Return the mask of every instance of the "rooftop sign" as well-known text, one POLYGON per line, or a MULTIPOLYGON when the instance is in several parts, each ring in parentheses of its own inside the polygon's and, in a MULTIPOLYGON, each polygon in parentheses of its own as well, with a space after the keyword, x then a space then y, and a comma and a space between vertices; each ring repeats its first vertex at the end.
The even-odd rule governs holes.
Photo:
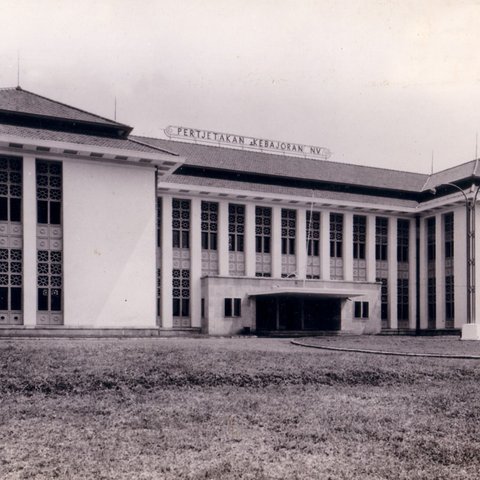
POLYGON ((330 150, 324 147, 320 147, 308 145, 259 138, 197 129, 175 126, 168 126, 164 131, 169 138, 191 141, 198 143, 221 145, 225 145, 234 148, 262 151, 262 152, 279 153, 317 158, 327 160, 331 155, 330 150))

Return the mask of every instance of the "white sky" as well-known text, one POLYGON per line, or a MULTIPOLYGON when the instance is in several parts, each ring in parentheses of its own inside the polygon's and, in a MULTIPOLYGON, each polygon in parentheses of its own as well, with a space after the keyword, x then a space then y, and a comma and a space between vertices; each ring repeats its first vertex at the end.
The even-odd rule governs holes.
POLYGON ((133 126, 135 134, 164 137, 163 129, 171 124, 329 147, 333 152, 332 160, 429 173, 433 149, 435 171, 469 160, 475 157, 475 139, 480 127, 480 0, 348 0, 281 0, 0 0, 0 87, 17 85, 17 50, 20 54, 21 87, 112 119, 117 96, 117 120, 133 126))

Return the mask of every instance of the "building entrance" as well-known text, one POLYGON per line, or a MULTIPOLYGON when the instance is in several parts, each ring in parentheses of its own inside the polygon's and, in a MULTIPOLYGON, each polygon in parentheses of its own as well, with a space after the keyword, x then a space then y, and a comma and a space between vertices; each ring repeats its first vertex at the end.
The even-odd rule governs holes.
POLYGON ((305 330, 326 331, 333 331, 340 330, 341 324, 341 299, 335 298, 325 298, 301 296, 291 296, 273 296, 257 297, 256 302, 256 327, 257 331, 301 331, 305 330))

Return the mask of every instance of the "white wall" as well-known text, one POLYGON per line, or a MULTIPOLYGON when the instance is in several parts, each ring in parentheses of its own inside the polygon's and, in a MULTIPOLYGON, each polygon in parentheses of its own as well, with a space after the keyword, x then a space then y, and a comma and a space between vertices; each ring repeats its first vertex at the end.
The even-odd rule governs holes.
POLYGON ((64 326, 75 327, 129 327, 156 327, 156 314, 155 215, 155 176, 153 168, 123 166, 66 159, 63 163, 63 226, 64 248, 64 326))

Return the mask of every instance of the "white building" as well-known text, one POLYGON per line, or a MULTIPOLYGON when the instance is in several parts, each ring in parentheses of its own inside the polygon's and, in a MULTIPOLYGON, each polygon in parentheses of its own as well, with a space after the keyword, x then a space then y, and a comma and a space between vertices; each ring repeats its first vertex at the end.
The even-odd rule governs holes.
MULTIPOLYGON (((459 330, 475 312, 480 296, 474 293, 475 277, 467 278, 467 256, 474 257, 478 245, 468 255, 466 233, 474 228, 475 221, 468 223, 466 202, 470 203, 480 179, 476 159, 431 176, 286 155, 135 136, 129 127, 19 89, 0 89, 0 335, 40 333, 56 329, 57 333, 92 332, 108 329, 139 330, 148 336, 184 330, 220 335, 250 332, 339 330, 344 332, 373 333, 383 330, 459 330), (468 298, 474 299, 469 315, 468 298)), ((477 324, 464 326, 464 337, 477 337, 477 324)))

